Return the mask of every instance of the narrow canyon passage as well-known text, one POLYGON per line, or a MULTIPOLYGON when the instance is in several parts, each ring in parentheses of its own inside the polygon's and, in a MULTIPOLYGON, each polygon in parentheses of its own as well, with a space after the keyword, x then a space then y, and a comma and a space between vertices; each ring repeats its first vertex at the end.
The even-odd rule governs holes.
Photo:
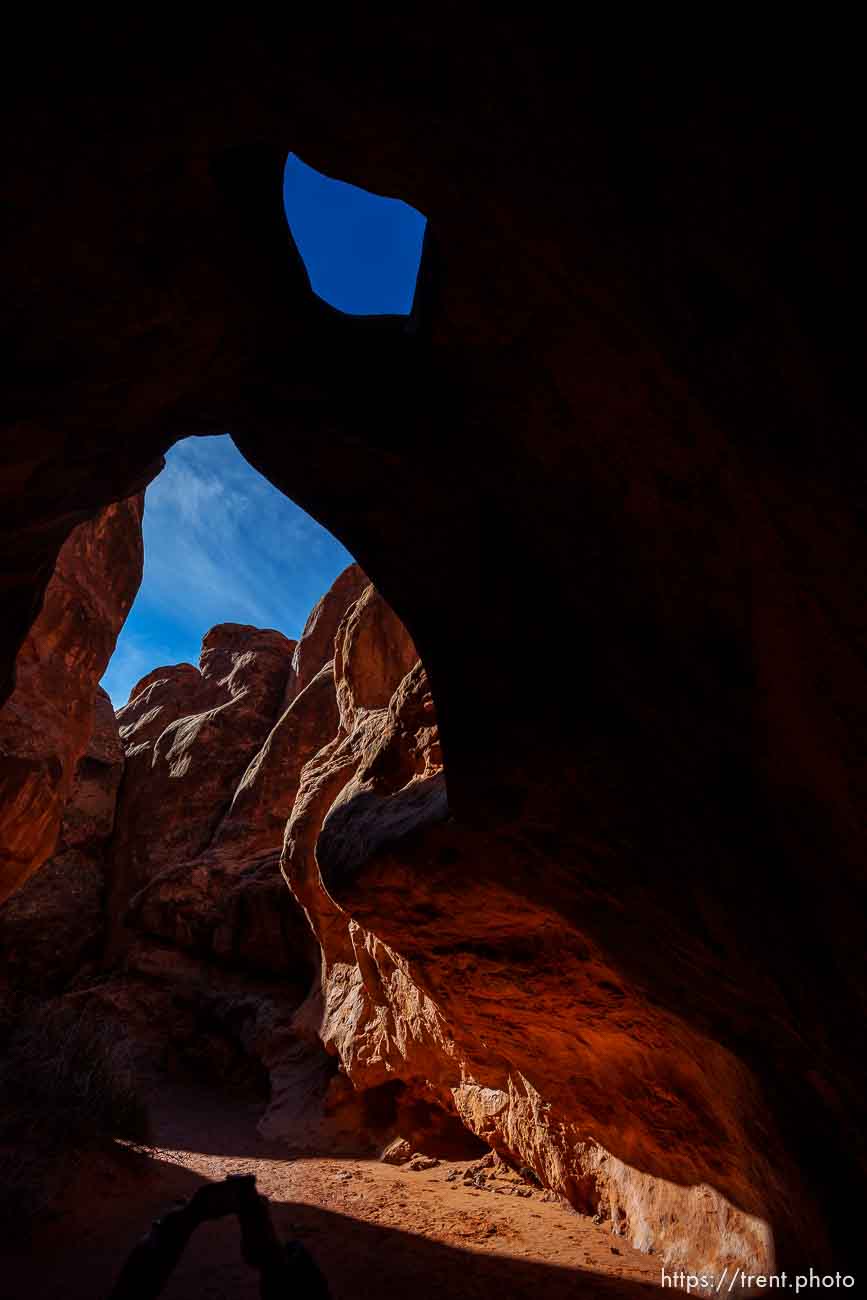
MULTIPOLYGON (((199 662, 154 667, 135 682, 116 711, 102 689, 96 696, 89 743, 63 793, 58 850, 0 910, 0 1002, 10 1063, 1 1082, 12 1113, 1 1142, 10 1214, 44 1295, 63 1294, 71 1271, 92 1294, 170 1198, 235 1172, 255 1172, 284 1232, 297 1232, 335 1282, 335 1296, 354 1297, 359 1270, 421 1294, 483 1295, 494 1285, 510 1295, 568 1294, 578 1278, 586 1295, 631 1294, 636 1285, 652 1286, 695 1245, 725 1267, 766 1250, 765 1225, 707 1185, 680 1186, 628 1167, 600 1144, 582 1113, 582 1095, 555 1082, 576 1058, 580 1036, 600 1024, 609 1037, 643 1013, 604 964, 547 913, 516 909, 488 835, 450 816, 431 688, 409 633, 357 564, 344 568, 310 613, 297 640, 251 625, 219 622, 202 639, 199 662), (474 933, 482 915, 510 963, 474 933), (545 1063, 534 1046, 553 1033, 558 1050, 545 1063), (40 1154, 40 1113, 58 1120, 40 1154), (80 1079, 96 1074, 92 1095, 80 1095, 80 1079), (27 1196, 35 1211, 20 1221, 27 1196)), ((60 559, 42 621, 55 631, 86 581, 101 591, 100 566, 115 567, 120 533, 133 556, 142 512, 136 504, 110 517, 90 547, 93 570, 82 571, 78 539, 60 559)), ((250 1295, 231 1220, 198 1234, 167 1295, 250 1295)), ((44 671, 38 623, 27 651, 32 666, 6 716, 22 727, 44 671)), ((116 657, 129 673, 129 636, 116 657)))
MULTIPOLYGON (((180 449, 148 497, 144 520, 150 567, 104 679, 117 705, 98 687, 85 752, 54 792, 61 820, 57 850, 0 910, 0 1027, 9 1059, 0 1081, 11 1115, 0 1133, 5 1206, 3 1296, 71 1297, 107 1294, 137 1238, 175 1200, 235 1172, 255 1173, 281 1238, 295 1237, 312 1251, 338 1298, 356 1296, 362 1275, 378 1293, 441 1296, 571 1294, 627 1296, 659 1283, 659 1261, 597 1215, 579 1213, 501 1140, 503 1158, 458 1115, 450 1092, 448 1027, 401 961, 333 902, 303 844, 306 822, 325 847, 320 821, 328 820, 332 879, 393 844, 404 866, 412 865, 411 837, 447 819, 436 721, 423 668, 406 630, 355 563, 343 569, 309 614, 299 639, 249 625, 221 622, 205 633, 199 662, 142 670, 156 630, 166 643, 183 636, 189 605, 235 610, 266 598, 267 589, 215 571, 216 547, 235 542, 252 503, 262 535, 273 502, 219 439, 180 449), (77 1132, 81 1100, 96 1107, 96 1127, 77 1132), (206 513, 216 500, 225 512, 218 530, 206 513), (91 1096, 79 1096, 81 1075, 97 1077, 91 1096), (390 1004, 386 1033, 377 1023, 384 997, 390 1004), (197 582, 185 589, 180 557, 197 582), (42 1132, 40 1111, 58 1122, 42 1132)), ((94 630, 126 613, 140 563, 142 504, 136 499, 73 539, 59 562, 43 615, 26 650, 18 691, 0 721, 7 744, 53 746, 71 738, 42 653, 43 636, 69 646, 81 633, 76 611, 86 610, 94 630)), ((231 1298, 258 1294, 258 1281, 241 1259, 234 1219, 198 1231, 164 1294, 231 1298)), ((314 553, 324 545, 302 520, 289 520, 314 553)), ((93 676, 100 662, 101 641, 81 668, 93 676)), ((276 561, 259 549, 259 568, 276 561)))
MULTIPOLYGON (((437 829, 449 823, 436 721, 425 671, 407 631, 355 563, 344 569, 315 605, 298 640, 250 625, 221 622, 205 633, 199 662, 152 668, 137 680, 156 608, 163 637, 174 635, 162 590, 179 582, 175 559, 186 551, 206 573, 213 525, 200 526, 192 506, 241 492, 242 479, 209 479, 203 448, 193 447, 160 482, 143 516, 151 532, 151 567, 106 676, 119 705, 98 689, 87 749, 58 797, 62 814, 58 850, 0 910, 0 1008, 10 1064, 1 1081, 13 1118, 1 1141, 10 1224, 19 1224, 3 1286, 16 1296, 26 1285, 44 1297, 100 1294, 116 1276, 134 1242, 173 1199, 234 1172, 255 1172, 281 1235, 296 1235, 318 1259, 338 1296, 356 1296, 358 1275, 371 1275, 384 1293, 429 1295, 550 1294, 627 1295, 660 1282, 660 1260, 647 1242, 632 1245, 624 1216, 599 1194, 577 1196, 553 1126, 528 1120, 499 1099, 465 1011, 452 1028, 409 961, 346 913, 325 886, 344 888, 367 858, 397 871, 375 889, 386 898, 396 885, 416 907, 424 896, 410 880, 437 829), (75 1131, 81 1072, 95 1077, 96 1129, 75 1131), (59 1119, 44 1151, 38 1143, 40 1108, 59 1119), (170 511, 177 498, 187 512, 185 529, 170 511), (29 1219, 18 1212, 29 1196, 35 1205, 29 1219)), ((46 627, 61 641, 86 583, 103 594, 101 572, 127 553, 133 582, 142 505, 133 501, 84 544, 94 568, 84 573, 79 538, 64 552, 27 654, 30 666, 6 715, 7 737, 17 737, 46 688, 40 637, 46 627)), ((165 1294, 239 1296, 256 1294, 257 1282, 239 1259, 234 1220, 198 1232, 165 1294)), ((234 589, 222 576, 211 598, 228 604, 234 589)), ((69 734, 33 729, 34 744, 69 734)), ((591 1182, 606 1185, 598 1150, 591 1182)), ((261 526, 267 500, 255 498, 261 526)), ((119 611, 130 598, 120 582, 119 611)))

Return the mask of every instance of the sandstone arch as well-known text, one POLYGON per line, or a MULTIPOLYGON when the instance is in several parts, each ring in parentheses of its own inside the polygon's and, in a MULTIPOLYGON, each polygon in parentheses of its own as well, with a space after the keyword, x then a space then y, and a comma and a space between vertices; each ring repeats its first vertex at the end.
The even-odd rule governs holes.
MULTIPOLYGON (((344 541, 406 623, 432 676, 454 815, 476 835, 504 837, 515 855, 504 889, 518 905, 545 910, 598 947, 650 1016, 664 1009, 659 1052, 680 1053, 674 1022, 731 1055, 750 1092, 768 1100, 786 1159, 749 1190, 740 1175, 766 1137, 740 1127, 719 1167, 719 1129, 701 1108, 687 1177, 709 1181, 773 1222, 780 1258, 814 1263, 837 1203, 862 1189, 863 825, 863 533, 858 511, 864 441, 852 335, 862 212, 852 163, 858 114, 841 75, 833 92, 783 81, 667 83, 653 70, 619 78, 535 23, 455 21, 447 12, 438 30, 395 20, 327 32, 315 22, 263 29, 233 18, 203 31, 176 18, 170 39, 141 21, 109 33, 81 19, 79 62, 67 65, 63 30, 18 48, 8 175, 14 218, 3 327, 9 365, 2 478, 5 669, 29 627, 60 546, 74 524, 143 487, 177 436, 230 429, 247 458, 344 541), (345 322, 312 303, 282 222, 277 177, 288 147, 337 175, 407 199, 430 218, 416 331, 345 322), (794 1187, 789 1157, 812 1190, 794 1187)), ((610 1093, 612 1132, 635 1122, 642 1165, 658 1176, 684 1177, 666 1142, 665 1105, 610 1093)), ((673 1106, 684 1115, 685 1087, 672 1080, 673 1106)), ((358 877, 354 905, 376 908, 358 877)))

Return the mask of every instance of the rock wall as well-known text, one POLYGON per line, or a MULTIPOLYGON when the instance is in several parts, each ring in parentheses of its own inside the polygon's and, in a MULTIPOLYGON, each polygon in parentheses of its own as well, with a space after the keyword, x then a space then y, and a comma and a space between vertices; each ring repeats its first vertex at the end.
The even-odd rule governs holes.
MULTIPOLYGON (((820 1217, 756 1079, 734 1055, 648 999, 643 988, 612 966, 580 915, 515 899, 522 876, 538 869, 540 850, 532 835, 468 826, 449 811, 439 733, 428 677, 406 628, 355 565, 320 600, 298 647, 277 632, 220 624, 204 637, 200 664, 155 669, 139 682, 115 718, 104 694, 64 823, 63 851, 0 911, 8 983, 52 987, 80 973, 99 946, 110 977, 89 993, 136 1043, 144 1068, 180 1055, 228 1076, 250 1063, 267 1078, 270 1096, 262 1131, 313 1148, 418 1135, 420 1116, 440 1111, 543 1184, 668 1264, 718 1274, 725 1268, 769 1273, 775 1266, 775 1231, 797 1235, 815 1255, 825 1250, 820 1217), (630 1096, 641 1121, 624 1128, 620 1104, 630 1096)), ((616 898, 600 874, 595 907, 615 914, 642 901, 616 898)))
POLYGON ((123 771, 124 756, 113 706, 106 692, 98 686, 93 713, 91 735, 84 755, 79 759, 64 810, 56 853, 0 906, 0 985, 21 992, 47 994, 60 991, 64 984, 100 959, 105 938, 106 849, 114 827, 116 798, 123 771))
MULTIPOLYGON (((730 1055, 667 1015, 610 966, 580 926, 554 910, 515 904, 511 878, 526 867, 532 845, 464 827, 448 813, 438 732, 429 685, 409 636, 371 587, 346 612, 336 636, 334 666, 340 721, 335 737, 304 768, 286 835, 282 869, 322 944, 321 978, 297 1019, 314 1026, 358 1090, 402 1082, 415 1096, 444 1107, 518 1168, 525 1165, 584 1212, 599 1214, 641 1249, 657 1251, 665 1263, 720 1274, 725 1267, 772 1272, 775 1258, 771 1220, 803 1234, 815 1252, 825 1248, 815 1211, 754 1078, 730 1055), (625 1132, 618 1114, 621 1097, 631 1096, 642 1121, 625 1132), (712 1183, 702 1176, 702 1161, 715 1165, 712 1183)), ((295 1123, 295 1107, 277 1094, 263 1123, 267 1134, 287 1136, 295 1123)), ((616 907, 618 901, 601 893, 600 905, 616 907)))
MULTIPOLYGON (((422 1077, 420 1061, 407 1072, 367 1077, 353 1068, 350 1052, 339 1050, 312 1014, 321 963, 333 955, 315 943, 324 922, 313 897, 306 919, 304 889, 289 892, 278 868, 287 820, 295 836, 304 808, 314 840, 321 827, 309 818, 311 774, 324 773, 325 794, 315 785, 319 815, 325 814, 334 780, 332 751, 349 749, 336 760, 341 784, 350 776, 356 753, 369 752, 386 783, 415 770, 429 778, 403 806, 372 796, 358 819, 356 781, 348 789, 351 823, 339 830, 341 798, 330 809, 328 824, 350 867, 447 804, 429 689, 415 647, 395 614, 354 565, 341 574, 313 611, 298 647, 276 633, 223 624, 205 635, 199 669, 187 664, 153 670, 135 686, 117 718, 126 761, 108 864, 106 969, 110 977, 89 993, 133 1040, 144 1070, 165 1059, 192 1037, 201 1068, 236 1070, 238 1050, 265 1071, 272 1095, 264 1125, 298 1147, 385 1145, 398 1128, 418 1142, 422 1130, 439 1131, 449 1120, 433 1113, 442 1098, 422 1077)), ((456 1108, 448 1106, 452 1128, 458 1128, 456 1108)))
MULTIPOLYGON (((123 907, 165 870, 189 865, 206 852, 244 771, 265 740, 278 713, 291 669, 294 644, 280 633, 226 623, 210 630, 203 640, 199 668, 186 664, 152 671, 133 688, 129 703, 117 712, 121 738, 125 746, 126 770, 118 804, 117 831, 112 851, 111 914, 114 945, 123 941, 123 907)), ((240 860, 246 864, 247 856, 239 849, 240 860)))
MULTIPOLYGON (((126 758, 107 873, 105 981, 90 993, 128 1038, 144 1072, 175 1061, 206 1076, 243 1077, 263 1085, 278 1074, 308 1107, 310 1131, 322 1137, 322 1109, 335 1067, 314 1033, 297 1034, 292 1022, 320 959, 310 928, 279 874, 279 855, 301 768, 332 736, 338 719, 332 663, 320 661, 331 648, 326 637, 320 658, 304 654, 310 673, 302 689, 293 689, 295 643, 277 632, 224 623, 205 634, 198 668, 185 664, 153 670, 137 684, 116 716, 126 758)), ((328 1130, 331 1141, 341 1132, 350 1141, 358 1111, 328 1130)), ((338 592, 357 580, 354 566, 336 582, 338 592)), ((319 603, 325 620, 333 617, 334 596, 319 603)))
POLYGON ((88 790, 89 777, 99 766, 114 772, 112 731, 105 717, 105 702, 97 688, 141 581, 143 557, 141 533, 142 495, 106 507, 73 531, 60 552, 38 616, 15 662, 15 689, 0 711, 0 901, 25 880, 57 850, 59 835, 70 849, 98 831, 90 822, 88 803, 94 801, 96 820, 108 816, 100 790, 88 790), (68 814, 82 819, 78 829, 63 821, 76 780, 75 807, 68 814), (92 737, 97 749, 80 763, 92 737))
MULTIPOLYGON (((13 664, 65 537, 96 510, 140 490, 177 437, 231 428, 246 457, 346 544, 412 633, 435 694, 452 815, 470 834, 493 837, 479 860, 508 896, 508 915, 549 915, 614 974, 591 997, 602 1027, 638 988, 659 1038, 637 1020, 635 1054, 680 1062, 685 1042, 708 1044, 753 1081, 817 1200, 838 1266, 860 1267, 842 1205, 860 1204, 867 1180, 864 1009, 865 608, 863 311, 864 285, 860 77, 837 47, 828 79, 811 31, 802 58, 734 60, 719 77, 706 59, 605 58, 540 15, 484 17, 448 8, 392 18, 256 17, 236 9, 207 25, 176 13, 170 44, 147 16, 107 26, 78 11, 17 41, 5 87, 14 125, 4 159, 10 212, 1 325, 8 367, 0 480, 4 666, 13 664), (324 172, 412 202, 430 221, 411 321, 342 318, 317 302, 287 233, 281 205, 281 169, 289 148, 324 172)), ((597 1090, 591 1061, 568 1091, 607 1105, 612 1156, 674 1183, 684 1176, 683 1147, 665 1137, 664 1111, 607 1073, 597 1090)), ((782 1265, 822 1266, 785 1211, 776 1212, 774 1242, 782 1265)), ((481 913, 476 939, 497 972, 513 965, 514 941, 481 913)), ((719 1180, 718 1144, 697 1143, 687 1175, 698 1185, 719 1180)), ((438 865, 440 893, 464 897, 467 871, 462 857, 438 865)), ((680 1125, 693 1113, 689 1086, 659 1085, 680 1125)), ((386 936, 390 917, 364 923, 386 936)))

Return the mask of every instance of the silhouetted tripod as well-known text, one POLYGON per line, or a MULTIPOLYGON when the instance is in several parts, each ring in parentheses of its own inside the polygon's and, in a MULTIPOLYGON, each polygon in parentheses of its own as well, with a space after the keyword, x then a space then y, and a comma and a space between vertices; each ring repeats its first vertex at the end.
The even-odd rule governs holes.
POLYGON ((179 1260, 193 1231, 203 1222, 236 1213, 240 1225, 242 1252, 245 1261, 260 1273, 260 1297, 268 1300, 331 1300, 328 1284, 303 1244, 293 1241, 281 1243, 271 1220, 267 1199, 258 1194, 254 1174, 234 1174, 226 1177, 223 1182, 202 1185, 189 1200, 177 1206, 155 1221, 150 1230, 128 1257, 109 1300, 149 1300, 160 1295, 179 1260))

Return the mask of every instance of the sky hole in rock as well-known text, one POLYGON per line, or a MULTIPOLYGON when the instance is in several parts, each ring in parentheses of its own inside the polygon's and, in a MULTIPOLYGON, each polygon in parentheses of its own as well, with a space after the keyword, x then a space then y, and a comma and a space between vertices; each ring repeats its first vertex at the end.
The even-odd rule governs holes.
POLYGON ((203 636, 215 624, 230 622, 277 629, 292 639, 299 637, 311 608, 353 558, 332 535, 247 463, 229 436, 190 437, 176 444, 167 454, 165 468, 146 490, 144 517, 144 572, 142 584, 102 681, 116 709, 127 703, 132 687, 153 668, 187 662, 197 665, 203 636))
POLYGON ((425 217, 404 201, 373 194, 354 185, 327 177, 290 153, 284 171, 284 207, 289 227, 308 273, 313 291, 329 305, 349 315, 408 315, 412 309, 426 223, 425 217))

